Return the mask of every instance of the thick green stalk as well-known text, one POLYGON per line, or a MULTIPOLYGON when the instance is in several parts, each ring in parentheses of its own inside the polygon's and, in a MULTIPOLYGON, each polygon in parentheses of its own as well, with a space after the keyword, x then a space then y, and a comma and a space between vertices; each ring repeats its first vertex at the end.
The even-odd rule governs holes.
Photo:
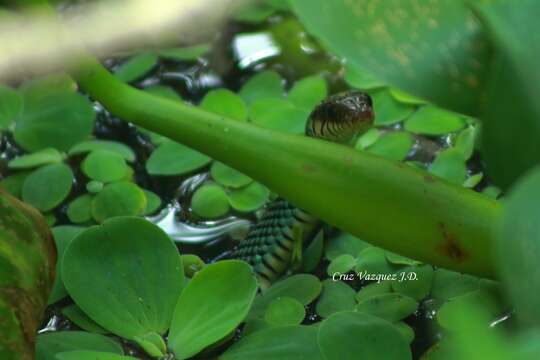
POLYGON ((492 240, 491 231, 494 224, 499 221, 500 204, 472 191, 456 186, 404 164, 387 160, 343 146, 305 137, 284 134, 222 117, 183 103, 153 96, 133 88, 116 79, 94 60, 88 60, 76 74, 80 86, 115 115, 192 147, 247 174, 316 216, 375 245, 436 265, 481 276, 493 276, 494 272, 491 257, 492 240))

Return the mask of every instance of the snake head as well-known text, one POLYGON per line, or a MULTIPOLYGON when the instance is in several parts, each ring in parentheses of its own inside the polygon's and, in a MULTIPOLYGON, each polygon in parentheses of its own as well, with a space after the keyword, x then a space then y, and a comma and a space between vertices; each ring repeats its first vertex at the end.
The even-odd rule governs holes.
POLYGON ((351 91, 334 95, 324 100, 314 109, 310 115, 306 125, 306 135, 309 136, 340 143, 348 143, 365 132, 372 126, 374 119, 374 115, 373 106, 371 98, 368 94, 358 91, 351 91))

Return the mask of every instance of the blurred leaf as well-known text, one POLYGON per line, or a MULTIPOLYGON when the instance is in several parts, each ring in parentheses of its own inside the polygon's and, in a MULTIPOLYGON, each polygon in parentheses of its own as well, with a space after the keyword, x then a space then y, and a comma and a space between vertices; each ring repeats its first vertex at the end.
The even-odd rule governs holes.
POLYGON ((61 162, 63 160, 62 155, 57 149, 51 148, 47 148, 36 152, 31 154, 19 156, 8 162, 8 167, 12 169, 26 169, 48 164, 61 162))
POLYGON ((356 301, 361 302, 367 299, 377 295, 387 294, 392 292, 392 287, 390 281, 385 281, 380 283, 374 282, 376 283, 370 283, 364 286, 360 289, 356 295, 356 301))
POLYGON ((362 250, 370 246, 369 244, 346 232, 342 232, 336 237, 327 242, 325 249, 325 257, 330 261, 343 254, 348 254, 356 258, 362 250))
POLYGON ((393 98, 387 88, 376 91, 372 95, 373 105, 376 112, 375 121, 375 125, 379 126, 384 125, 391 125, 404 120, 410 116, 414 111, 416 107, 398 102, 393 98))
POLYGON ((242 98, 233 92, 227 89, 215 89, 207 93, 199 105, 203 109, 230 118, 242 121, 247 121, 247 108, 242 98))
POLYGON ((8 87, 4 86, 0 84, 0 129, 8 129, 12 125, 16 118, 21 113, 22 109, 22 98, 18 92, 8 87))
POLYGON ((93 320, 104 328, 119 336, 137 342, 147 350, 153 342, 153 338, 165 333, 169 326, 173 311, 183 286, 183 267, 176 247, 169 237, 157 226, 143 219, 131 217, 123 217, 108 220, 101 225, 88 228, 71 242, 65 251, 62 267, 62 274, 66 288, 77 305, 93 320))
POLYGON ((254 211, 258 209, 263 206, 266 202, 270 193, 268 189, 263 185, 257 182, 253 182, 242 189, 232 189, 228 195, 229 202, 232 208, 238 211, 243 212, 249 212, 254 211))
POLYGON ((85 187, 88 192, 92 194, 96 194, 100 192, 103 189, 104 185, 102 182, 94 180, 92 180, 88 182, 85 187))
POLYGON ((402 274, 414 274, 414 280, 408 280, 406 276, 404 281, 393 281, 391 284, 394 291, 412 298, 419 301, 425 298, 430 292, 432 287, 434 272, 431 265, 424 265, 420 266, 409 266, 402 269, 398 272, 398 279, 402 279, 402 274))
POLYGON ((76 144, 68 151, 69 155, 75 155, 82 154, 90 152, 97 150, 105 150, 113 152, 123 157, 126 161, 133 162, 135 159, 135 154, 133 150, 128 146, 122 143, 114 141, 102 140, 86 140, 88 141, 83 141, 76 144))
POLYGON ((323 252, 324 242, 324 230, 320 230, 314 237, 303 252, 302 257, 302 270, 305 272, 313 272, 317 267, 321 260, 323 252))
POLYGON ((355 145, 355 148, 363 150, 375 143, 380 137, 383 133, 383 132, 376 128, 372 127, 366 132, 360 136, 355 145))
POLYGON ((12 195, 18 198, 21 198, 22 190, 23 185, 26 178, 31 172, 27 171, 21 171, 9 176, 3 178, 0 182, 1 187, 12 195))
POLYGON ((73 351, 63 352, 56 355, 55 359, 58 360, 137 360, 137 358, 109 353, 107 352, 94 351, 84 350, 75 350, 73 351))
POLYGON ((92 219, 91 206, 92 201, 93 197, 88 194, 84 194, 72 200, 69 205, 67 211, 67 215, 69 219, 72 223, 78 224, 87 222, 92 219))
POLYGON ((157 52, 159 56, 167 59, 179 61, 196 60, 210 51, 210 44, 201 44, 192 46, 177 48, 162 49, 157 52))
POLYGON ((213 184, 205 184, 196 190, 191 200, 191 207, 196 214, 204 218, 210 219, 222 217, 228 213, 229 209, 229 204, 227 195, 221 186, 213 184))
POLYGON ((69 351, 80 350, 85 350, 102 351, 117 354, 122 354, 123 352, 121 345, 115 341, 105 336, 99 334, 95 334, 79 331, 59 331, 41 334, 37 337, 36 348, 36 360, 57 360, 56 354, 69 351))
POLYGON ((295 82, 288 94, 288 98, 294 105, 307 111, 310 111, 326 97, 328 92, 326 82, 321 76, 311 76, 302 79, 295 82))
POLYGON ((363 273, 380 275, 393 273, 393 269, 388 262, 384 250, 376 247, 370 246, 361 251, 358 255, 357 262, 355 269, 356 273, 363 273))
POLYGON ((157 149, 153 151, 146 163, 146 168, 149 174, 154 175, 183 175, 199 169, 205 166, 211 162, 211 159, 207 156, 201 153, 183 145, 172 141, 165 141, 157 149))
POLYGON ((372 145, 367 148, 368 152, 378 155, 391 160, 400 161, 404 159, 410 151, 414 143, 413 137, 410 133, 401 131, 393 131, 395 132, 390 132, 382 136, 372 145))
POLYGON ((22 190, 22 199, 33 206, 42 211, 47 211, 53 209, 63 201, 69 194, 72 188, 73 174, 69 166, 63 163, 46 165, 32 172, 25 180, 22 190))
POLYGON ((273 71, 268 70, 259 73, 250 78, 242 87, 239 94, 249 106, 255 101, 268 98, 282 98, 284 94, 283 85, 283 81, 279 74, 273 71))
POLYGON ((153 95, 158 96, 169 99, 170 100, 177 101, 181 101, 182 99, 180 95, 171 87, 169 86, 157 85, 154 85, 147 87, 143 90, 153 95))
POLYGON ((146 205, 145 209, 143 213, 144 215, 148 215, 152 214, 158 210, 161 206, 161 199, 158 195, 151 191, 144 189, 144 191, 146 198, 146 205))
POLYGON ((120 180, 127 174, 128 167, 123 157, 114 152, 107 150, 94 150, 87 155, 81 164, 81 169, 83 173, 91 179, 105 183, 120 180))
POLYGON ((340 281, 335 281, 331 279, 328 279, 322 282, 323 286, 321 295, 316 304, 316 311, 319 316, 325 318, 337 312, 353 310, 356 303, 355 298, 356 293, 351 287, 344 282, 340 281))
POLYGON ((351 360, 366 359, 389 360, 411 360, 412 358, 407 340, 403 337, 398 329, 394 325, 387 321, 377 317, 365 313, 341 312, 333 315, 323 321, 319 327, 318 340, 321 351, 326 360, 351 360))
POLYGON ((331 278, 335 274, 343 274, 353 270, 356 264, 356 258, 349 254, 342 254, 333 259, 330 263, 327 269, 327 273, 331 278))
POLYGON ((471 13, 462 1, 444 0, 433 2, 420 2, 413 0, 397 0, 377 2, 370 0, 351 1, 341 0, 332 1, 318 0, 313 1, 291 0, 293 9, 309 32, 320 40, 326 48, 347 61, 348 66, 368 70, 385 82, 454 110, 466 113, 475 113, 487 68, 481 65, 489 63, 490 49, 479 32, 479 26, 471 13), (321 16, 321 14, 332 14, 332 16, 321 16))
POLYGON ((454 148, 455 148, 462 152, 464 159, 468 160, 472 155, 474 151, 475 147, 476 138, 478 133, 476 126, 470 126, 459 133, 455 142, 454 148))
POLYGON ((295 107, 289 100, 287 100, 276 98, 264 98, 266 99, 257 100, 253 102, 249 109, 250 120, 255 124, 271 129, 294 134, 303 134, 305 131, 305 125, 309 115, 309 111, 295 107))
POLYGON ((250 266, 245 262, 234 260, 223 260, 207 266, 200 271, 191 279, 178 300, 171 323, 168 344, 179 360, 189 358, 228 335, 243 321, 249 310, 257 291, 257 284, 255 276, 250 266))
POLYGON ((305 309, 302 303, 292 298, 286 297, 280 297, 270 303, 267 309, 264 317, 267 323, 276 326, 299 325, 304 319, 305 315, 305 309))
POLYGON ((128 60, 119 66, 114 73, 117 78, 125 82, 131 82, 140 78, 147 73, 156 66, 158 59, 157 54, 153 53, 142 53, 132 57, 128 60))
POLYGON ((362 90, 369 90, 378 88, 385 87, 385 83, 373 75, 369 72, 359 67, 347 65, 345 68, 345 72, 344 79, 349 86, 362 90))
POLYGON ((213 179, 220 184, 227 187, 234 188, 241 188, 253 182, 251 178, 236 170, 218 161, 213 161, 211 168, 211 174, 213 179))
POLYGON ((392 96, 398 101, 402 103, 416 105, 422 105, 427 103, 427 101, 410 94, 398 89, 399 88, 390 88, 389 91, 392 96))
POLYGON ((404 319, 415 312, 419 304, 413 298, 397 293, 388 293, 386 294, 379 294, 364 298, 355 306, 354 311, 366 313, 394 322, 404 319))
POLYGON ((429 172, 455 184, 460 185, 464 183, 467 173, 467 169, 464 156, 462 152, 454 148, 450 148, 440 152, 429 168, 429 172))
POLYGON ((470 275, 462 274, 452 271, 444 269, 437 269, 434 273, 433 284, 431 292, 431 296, 435 299, 442 300, 446 300, 453 297, 465 294, 478 289, 479 283, 479 279, 470 275))
POLYGON ((121 181, 106 185, 93 199, 91 208, 92 216, 97 222, 102 222, 109 218, 120 216, 128 216, 141 215, 146 207, 146 197, 144 191, 136 185, 130 182, 121 181))
POLYGON ((411 132, 426 135, 442 135, 460 130, 464 127, 465 123, 461 116, 431 105, 427 105, 422 107, 411 116, 405 123, 405 129, 411 132))
POLYGON ((104 329, 96 323, 91 319, 76 305, 72 303, 72 305, 67 306, 62 309, 62 314, 65 316, 76 325, 82 329, 89 332, 102 334, 106 334, 109 332, 104 329))

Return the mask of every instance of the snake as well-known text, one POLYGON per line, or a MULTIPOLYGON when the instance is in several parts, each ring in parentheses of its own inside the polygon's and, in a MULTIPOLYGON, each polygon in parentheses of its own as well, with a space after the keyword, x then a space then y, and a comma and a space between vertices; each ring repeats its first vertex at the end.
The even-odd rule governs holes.
MULTIPOLYGON (((259 220, 251 226, 245 238, 229 252, 226 258, 242 260, 251 265, 259 281, 260 288, 265 289, 281 278, 288 272, 299 267, 302 252, 321 230, 324 223, 314 216, 292 204, 284 198, 278 197, 267 206, 259 220)), ((351 146, 359 136, 364 133, 373 125, 374 115, 372 99, 368 94, 358 91, 349 91, 333 95, 325 99, 312 110, 306 122, 305 131, 305 136, 351 146)))

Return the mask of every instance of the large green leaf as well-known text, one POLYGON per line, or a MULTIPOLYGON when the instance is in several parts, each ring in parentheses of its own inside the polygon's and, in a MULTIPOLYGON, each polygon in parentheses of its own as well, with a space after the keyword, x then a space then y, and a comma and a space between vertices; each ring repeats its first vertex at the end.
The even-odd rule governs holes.
POLYGON ((502 227, 498 233, 498 241, 497 262, 501 278, 516 308, 519 319, 525 323, 536 325, 540 324, 540 224, 540 168, 538 167, 514 186, 507 198, 502 223, 502 227))
POLYGON ((183 269, 180 257, 173 242, 161 229, 144 219, 132 217, 118 217, 104 222, 103 225, 90 227, 73 240, 65 251, 62 267, 62 274, 66 288, 78 306, 102 327, 124 338, 136 341, 147 350, 154 345, 162 351, 159 336, 168 329, 174 308, 183 285, 183 269))
POLYGON ((348 312, 341 312, 333 315, 322 322, 319 328, 318 340, 321 351, 326 360, 355 360, 359 359, 372 360, 403 360, 412 359, 408 343, 395 326, 389 322, 380 318, 370 315, 362 313, 348 312))
POLYGON ((354 1, 340 0, 329 1, 323 0, 306 1, 302 0, 292 0, 293 9, 309 32, 315 36, 330 50, 347 61, 348 67, 366 69, 385 81, 417 95, 458 111, 475 113, 487 68, 483 64, 487 63, 490 55, 489 47, 479 32, 479 26, 472 14, 466 7, 463 1, 450 0, 428 1, 404 0, 358 0, 354 1))
POLYGON ((186 174, 205 166, 212 160, 209 157, 184 145, 171 141, 164 141, 157 149, 153 151, 146 164, 146 168, 149 174, 154 175, 181 175, 186 174))
POLYGON ((95 334, 79 331, 60 331, 41 334, 37 337, 36 346, 36 360, 57 360, 56 354, 69 351, 80 350, 84 350, 101 351, 116 354, 122 354, 123 352, 121 345, 112 339, 99 334, 95 334))
POLYGON ((479 12, 493 38, 498 54, 494 62, 491 78, 488 84, 485 105, 481 111, 482 127, 481 137, 482 147, 482 154, 487 163, 487 170, 497 185, 507 187, 522 174, 540 161, 540 105, 535 96, 540 92, 540 70, 536 61, 540 56, 540 34, 537 30, 539 7, 538 1, 532 0, 503 1, 497 0, 494 5, 490 4, 477 7, 479 12))
POLYGON ((69 166, 63 163, 57 163, 44 166, 31 173, 25 180, 22 189, 22 199, 33 206, 42 211, 47 211, 52 209, 61 203, 69 194, 72 188, 73 174, 69 166))
POLYGON ((56 252, 52 238, 43 218, 33 209, 14 198, 0 189, 0 359, 11 360, 32 359, 36 331, 40 325, 49 294, 53 284, 55 270, 56 252))
POLYGON ((168 345, 174 352, 177 359, 186 359, 196 354, 208 346, 223 338, 230 333, 243 321, 251 306, 257 290, 257 283, 253 271, 247 263, 235 260, 224 260, 211 265, 196 273, 182 293, 176 306, 170 329, 168 345))
POLYGON ((301 360, 305 359, 314 360, 320 360, 324 359, 320 353, 317 341, 317 329, 314 327, 300 326, 286 326, 266 329, 259 331, 247 336, 236 343, 223 354, 219 359, 222 360, 251 360, 255 359, 260 360, 301 360))

